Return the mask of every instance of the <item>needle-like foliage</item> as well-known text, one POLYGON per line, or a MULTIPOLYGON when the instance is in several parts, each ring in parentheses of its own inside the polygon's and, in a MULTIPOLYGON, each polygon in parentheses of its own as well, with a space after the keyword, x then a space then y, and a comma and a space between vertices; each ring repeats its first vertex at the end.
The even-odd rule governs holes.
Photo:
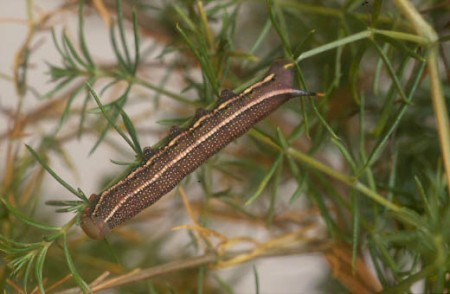
MULTIPOLYGON (((206 1, 69 1, 38 15, 39 0, 27 0, 28 31, 12 65, 14 72, 0 72, 0 78, 15 89, 16 98, 10 109, 2 108, 0 116, 10 128, 2 130, 0 144, 4 158, 1 170, 0 205, 0 287, 5 293, 92 292, 115 288, 119 293, 139 292, 152 293, 233 293, 242 275, 253 278, 255 293, 267 293, 268 283, 254 260, 277 256, 296 256, 315 252, 326 258, 329 276, 317 282, 316 291, 327 293, 412 293, 448 293, 450 286, 450 141, 449 110, 450 85, 448 16, 450 12, 448 1, 375 0, 371 1, 295 1, 283 0, 249 1, 224 0, 206 1), (99 194, 147 159, 143 141, 156 148, 166 143, 167 124, 186 126, 198 107, 212 108, 224 87, 239 92, 259 79, 262 73, 276 58, 286 58, 294 63, 297 85, 302 89, 320 92, 318 97, 290 101, 198 169, 162 200, 100 242, 91 240, 77 227, 91 193, 99 194), (111 162, 95 162, 103 167, 100 174, 91 175, 97 184, 95 192, 75 187, 78 175, 83 174, 93 157, 113 150, 111 162), (42 38, 58 54, 43 62, 35 58, 42 38), (95 34, 100 31, 109 37, 106 45, 112 58, 97 49, 95 34), (32 74, 46 75, 51 88, 41 88, 33 83, 32 74), (76 34, 59 22, 65 17, 76 19, 76 34), (73 154, 68 147, 87 145, 89 150, 83 154, 73 154), (49 183, 59 183, 67 197, 59 197, 49 183), (66 217, 63 226, 55 225, 57 212, 66 217), (220 273, 222 268, 234 268, 231 278, 220 273), (110 171, 114 165, 125 165, 120 173, 110 171), (27 98, 35 100, 31 109, 25 107, 27 98), (41 62, 47 66, 45 71, 32 65, 41 62), (243 275, 245 262, 254 265, 243 275)), ((295 290, 307 277, 299 276, 295 290)))

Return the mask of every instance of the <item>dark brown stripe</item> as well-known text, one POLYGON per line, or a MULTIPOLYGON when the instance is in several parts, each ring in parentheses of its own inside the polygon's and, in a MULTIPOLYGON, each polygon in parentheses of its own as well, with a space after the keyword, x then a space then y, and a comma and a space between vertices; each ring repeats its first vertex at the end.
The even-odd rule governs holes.
POLYGON ((235 139, 243 134, 255 124, 273 111, 290 98, 297 96, 306 96, 311 94, 292 87, 293 79, 293 74, 291 70, 286 69, 287 62, 276 62, 271 68, 265 78, 249 87, 237 95, 232 96, 232 91, 224 91, 220 101, 213 110, 200 113, 193 121, 190 127, 175 136, 164 146, 160 148, 141 166, 132 172, 125 178, 99 195, 93 194, 90 199, 90 204, 83 214, 81 225, 84 231, 92 238, 101 239, 113 228, 127 220, 155 202, 172 189, 187 175, 193 171, 206 160, 235 139))

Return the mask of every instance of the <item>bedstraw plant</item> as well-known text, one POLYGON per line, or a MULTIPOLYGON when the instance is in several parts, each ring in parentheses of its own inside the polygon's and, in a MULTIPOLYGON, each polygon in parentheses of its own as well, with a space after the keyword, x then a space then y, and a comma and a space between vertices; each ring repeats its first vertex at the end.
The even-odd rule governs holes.
POLYGON ((450 286, 450 136, 448 104, 450 95, 449 40, 448 26, 450 6, 447 0, 300 1, 282 0, 252 1, 223 0, 211 1, 160 1, 134 0, 62 1, 51 9, 37 9, 44 1, 26 0, 26 33, 12 63, 12 71, 1 68, 1 81, 16 93, 0 113, 7 128, 2 129, 0 147, 2 158, 0 197, 0 288, 5 293, 93 293, 112 288, 121 293, 233 293, 246 264, 252 265, 255 293, 265 293, 270 286, 262 277, 255 260, 281 256, 298 256, 314 253, 327 261, 329 275, 317 282, 316 290, 326 293, 411 293, 448 293, 450 286), (320 92, 320 97, 293 99, 195 171, 163 199, 101 241, 89 239, 77 226, 91 193, 99 193, 138 166, 145 157, 144 146, 153 145, 167 134, 168 125, 186 125, 197 108, 213 108, 222 89, 232 89, 237 93, 255 82, 276 58, 285 58, 295 63, 296 83, 302 89, 320 92), (76 177, 85 173, 91 161, 104 167, 94 175, 97 189, 89 192, 76 177), (57 53, 50 60, 40 61, 36 57, 43 42, 57 53), (90 146, 82 155, 69 151, 69 145, 90 146), (41 87, 32 80, 35 75, 45 76, 49 84, 41 87), (107 42, 94 42, 97 30, 108 35, 107 42), (63 188, 64 196, 47 184, 57 182, 63 188), (107 153, 112 162, 99 162, 98 155, 107 153), (231 277, 222 276, 222 268, 233 268, 231 277), (64 225, 55 225, 58 212, 64 217, 64 225), (76 18, 75 29, 63 20, 76 18), (123 172, 111 171, 113 165, 123 172))

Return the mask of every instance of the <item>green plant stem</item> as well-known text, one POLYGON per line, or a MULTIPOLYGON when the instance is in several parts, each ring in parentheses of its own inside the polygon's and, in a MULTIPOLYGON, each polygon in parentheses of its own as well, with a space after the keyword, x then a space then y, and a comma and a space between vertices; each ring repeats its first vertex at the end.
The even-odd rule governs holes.
POLYGON ((428 40, 428 44, 430 48, 427 63, 428 71, 431 84, 431 94, 438 127, 438 132, 447 179, 447 187, 450 195, 450 128, 448 115, 449 115, 443 94, 438 68, 438 48, 437 44, 438 36, 431 26, 425 21, 409 0, 395 0, 395 3, 410 21, 413 25, 417 33, 428 40))
POLYGON ((300 62, 300 61, 319 54, 329 50, 341 47, 347 44, 355 43, 355 41, 362 40, 368 38, 373 38, 376 34, 381 35, 389 37, 395 39, 414 42, 418 44, 425 45, 430 44, 425 38, 406 33, 394 31, 381 30, 368 28, 367 30, 359 32, 333 42, 328 43, 322 46, 320 46, 308 51, 306 51, 299 55, 295 62, 300 62))
POLYGON ((297 63, 307 58, 350 43, 367 38, 372 38, 375 34, 379 34, 390 37, 407 41, 412 41, 430 47, 427 63, 428 70, 431 83, 431 94, 438 127, 438 133, 447 179, 447 186, 450 194, 450 126, 448 116, 449 116, 446 104, 444 98, 438 68, 438 51, 437 42, 438 38, 432 27, 424 20, 411 3, 407 0, 395 0, 396 4, 413 24, 419 36, 415 36, 408 33, 369 29, 338 40, 302 53, 296 60, 297 63))
POLYGON ((368 30, 367 30, 349 36, 338 40, 333 42, 331 42, 319 47, 317 47, 311 50, 303 52, 304 53, 300 54, 296 60, 296 62, 299 62, 312 56, 317 55, 326 51, 343 46, 344 45, 355 42, 355 41, 367 38, 371 36, 372 36, 372 32, 368 30))
POLYGON ((387 200, 385 198, 357 180, 357 178, 352 176, 344 175, 331 168, 307 155, 297 150, 289 147, 286 151, 288 154, 300 162, 308 164, 309 166, 326 174, 357 190, 385 207, 393 211, 398 212, 402 209, 401 208, 387 200))
MULTIPOLYGON (((382 205, 386 208, 393 211, 397 212, 401 212, 401 207, 398 206, 389 201, 382 196, 360 182, 358 181, 356 177, 345 175, 322 163, 308 155, 296 149, 292 148, 287 148, 284 152, 300 163, 306 164, 311 167, 349 186, 354 188, 368 197, 382 205)), ((283 151, 283 148, 277 144, 268 137, 264 135, 253 129, 249 131, 249 134, 258 140, 279 151, 283 151)))

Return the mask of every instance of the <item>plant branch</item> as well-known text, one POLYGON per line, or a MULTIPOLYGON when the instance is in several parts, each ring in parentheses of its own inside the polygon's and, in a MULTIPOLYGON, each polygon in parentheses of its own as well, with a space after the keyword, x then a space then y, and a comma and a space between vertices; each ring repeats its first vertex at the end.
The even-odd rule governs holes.
MULTIPOLYGON (((233 252, 226 254, 226 257, 220 257, 213 253, 208 253, 204 255, 184 259, 166 263, 166 264, 155 266, 145 269, 137 269, 130 272, 104 281, 97 284, 90 289, 93 293, 141 281, 150 279, 158 276, 192 268, 197 268, 201 266, 213 265, 220 261, 229 260, 241 255, 248 255, 253 250, 248 250, 246 251, 233 252)), ((248 261, 263 257, 271 257, 320 252, 324 252, 330 248, 332 242, 319 240, 310 245, 305 248, 301 248, 277 250, 259 255, 256 255, 248 261)), ((79 288, 73 288, 58 292, 58 294, 66 294, 79 293, 79 288)))
POLYGON ((431 94, 438 127, 438 132, 440 143, 447 179, 447 187, 450 195, 450 132, 449 115, 443 94, 442 86, 438 68, 438 58, 439 54, 437 41, 438 37, 434 30, 423 18, 410 1, 406 0, 396 0, 395 3, 401 10, 414 26, 417 33, 428 40, 430 49, 427 62, 429 75, 431 83, 431 94))

